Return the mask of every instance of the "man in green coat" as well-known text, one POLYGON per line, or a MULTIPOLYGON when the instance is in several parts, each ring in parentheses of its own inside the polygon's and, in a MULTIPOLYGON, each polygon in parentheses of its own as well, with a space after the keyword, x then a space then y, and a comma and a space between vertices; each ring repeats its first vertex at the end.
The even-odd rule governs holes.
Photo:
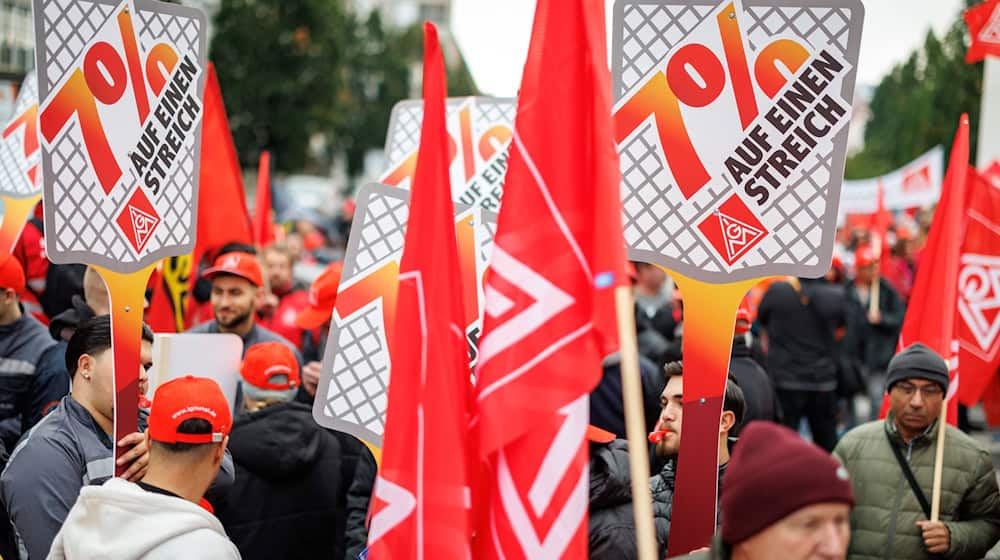
POLYGON ((915 343, 892 358, 887 371, 886 388, 890 396, 891 411, 885 420, 866 423, 849 432, 841 439, 834 452, 850 473, 857 501, 851 517, 852 535, 849 552, 850 560, 908 558, 980 559, 1000 538, 1000 495, 989 452, 954 427, 946 426, 940 513, 940 522, 929 521, 939 416, 949 384, 948 366, 940 356, 923 344, 915 343), (907 468, 912 473, 913 485, 908 481, 907 468))

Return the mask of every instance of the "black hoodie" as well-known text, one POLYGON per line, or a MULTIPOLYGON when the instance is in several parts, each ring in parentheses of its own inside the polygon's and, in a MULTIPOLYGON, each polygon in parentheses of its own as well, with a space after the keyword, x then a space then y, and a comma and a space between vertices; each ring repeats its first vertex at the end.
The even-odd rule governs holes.
POLYGON ((229 445, 236 467, 236 481, 226 496, 214 509, 244 560, 280 558, 293 559, 344 558, 344 539, 348 489, 354 477, 359 455, 369 453, 362 443, 351 436, 322 428, 313 419, 311 407, 302 403, 292 402, 270 406, 260 411, 241 415, 234 422, 229 445))
POLYGON ((615 440, 606 445, 591 444, 589 508, 589 560, 632 560, 637 558, 635 529, 631 493, 628 449, 626 440, 615 440))

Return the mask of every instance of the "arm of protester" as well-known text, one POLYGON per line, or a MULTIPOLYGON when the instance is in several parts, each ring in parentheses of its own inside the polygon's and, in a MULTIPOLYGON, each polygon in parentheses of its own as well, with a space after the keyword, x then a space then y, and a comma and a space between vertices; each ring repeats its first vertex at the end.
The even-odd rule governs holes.
POLYGON ((988 451, 981 450, 974 470, 976 483, 974 487, 967 492, 959 508, 958 517, 961 521, 953 521, 945 522, 950 534, 950 547, 944 558, 982 558, 1000 538, 1000 493, 988 451))
POLYGON ((82 474, 73 467, 83 463, 82 458, 74 456, 76 452, 51 441, 40 441, 36 444, 18 449, 0 478, 0 491, 11 520, 30 559, 45 558, 70 509, 76 501, 83 483, 82 474))
POLYGON ((362 446, 355 471, 354 477, 348 490, 346 510, 345 545, 345 560, 355 560, 367 545, 368 529, 366 522, 371 498, 377 472, 377 465, 373 455, 366 446, 362 446))
POLYGON ((29 394, 29 400, 27 409, 22 417, 24 434, 56 405, 70 391, 70 378, 64 362, 65 346, 61 344, 56 344, 46 349, 40 356, 36 366, 36 371, 29 394))
POLYGON ((312 361, 304 365, 302 372, 302 379, 303 387, 308 394, 312 397, 315 397, 321 371, 321 363, 317 361, 312 361))
POLYGON ((205 498, 210 504, 215 504, 228 492, 230 487, 234 484, 235 478, 235 468, 230 450, 227 447, 218 473, 205 494, 205 498))
POLYGON ((880 301, 884 301, 885 303, 880 310, 881 314, 881 320, 876 326, 883 329, 893 331, 899 329, 902 325, 905 314, 905 307, 901 299, 896 291, 891 289, 883 290, 880 295, 880 301))

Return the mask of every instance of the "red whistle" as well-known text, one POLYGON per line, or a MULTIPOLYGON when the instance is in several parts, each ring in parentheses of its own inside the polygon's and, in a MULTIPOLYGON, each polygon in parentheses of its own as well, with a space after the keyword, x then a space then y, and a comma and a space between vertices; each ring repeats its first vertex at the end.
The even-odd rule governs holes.
POLYGON ((668 432, 668 430, 656 430, 658 431, 651 432, 648 436, 648 441, 651 443, 656 444, 660 443, 668 432))

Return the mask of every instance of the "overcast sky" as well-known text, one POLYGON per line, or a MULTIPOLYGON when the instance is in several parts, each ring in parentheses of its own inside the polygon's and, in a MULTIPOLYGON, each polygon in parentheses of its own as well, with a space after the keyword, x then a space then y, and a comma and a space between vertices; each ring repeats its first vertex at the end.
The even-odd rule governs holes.
MULTIPOLYGON (((528 46, 535 2, 531 0, 453 0, 452 13, 452 29, 480 90, 489 95, 514 96, 518 87, 528 46)), ((927 31, 932 28, 939 36, 954 20, 962 6, 961 0, 865 0, 866 16, 862 42, 858 84, 876 85, 882 76, 924 41, 927 31)), ((607 16, 610 25, 612 0, 606 0, 607 16)))

